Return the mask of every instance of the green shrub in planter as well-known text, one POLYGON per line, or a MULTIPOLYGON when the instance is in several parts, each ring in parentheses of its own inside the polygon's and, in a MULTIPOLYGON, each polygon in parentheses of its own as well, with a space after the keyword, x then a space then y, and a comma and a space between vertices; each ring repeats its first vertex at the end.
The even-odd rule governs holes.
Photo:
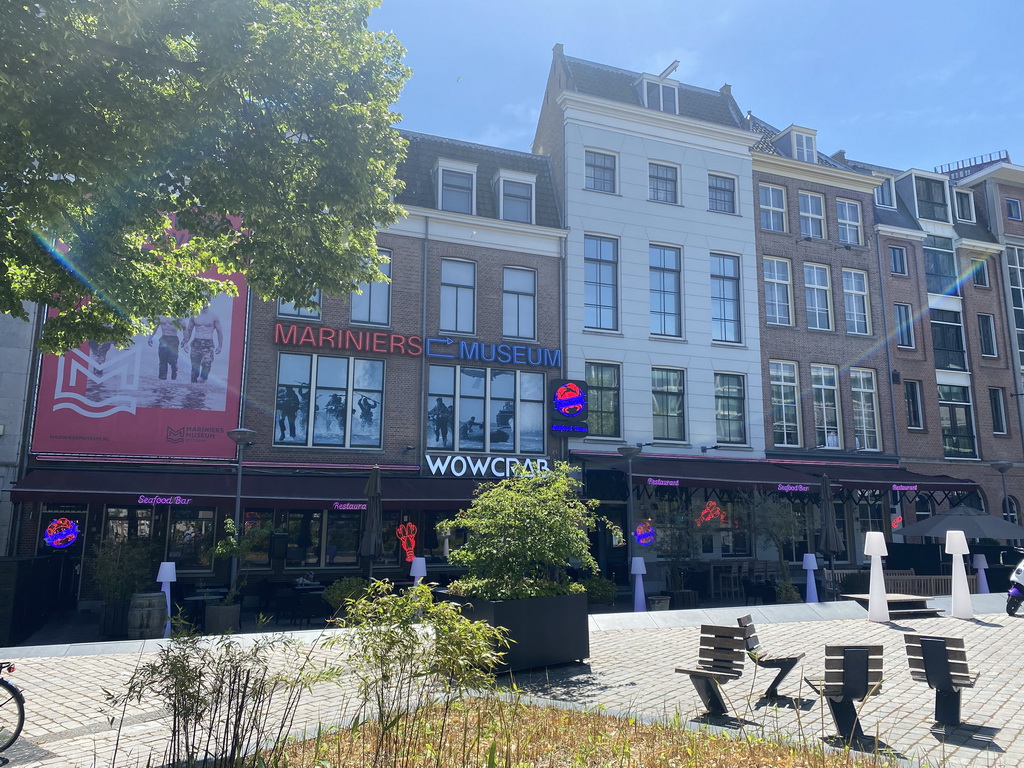
POLYGON ((840 584, 840 592, 848 594, 861 594, 869 592, 870 576, 870 572, 866 571, 857 571, 859 572, 849 573, 842 578, 840 584))
POLYGON ((775 585, 776 602, 781 603, 798 603, 803 601, 792 582, 786 581, 775 585))
POLYGON ((617 586, 613 580, 597 576, 585 579, 581 581, 587 593, 588 603, 593 604, 597 604, 614 605, 617 593, 617 586))
POLYGON ((333 582, 326 588, 323 594, 323 598, 332 608, 336 613, 345 606, 349 600, 357 600, 363 597, 369 584, 368 580, 355 576, 348 576, 333 582))

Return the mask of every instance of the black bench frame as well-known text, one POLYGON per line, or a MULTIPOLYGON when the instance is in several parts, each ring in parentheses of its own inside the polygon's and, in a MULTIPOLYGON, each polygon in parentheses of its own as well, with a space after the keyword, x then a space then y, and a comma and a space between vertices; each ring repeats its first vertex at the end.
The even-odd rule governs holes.
POLYGON ((925 683, 935 691, 935 721, 940 724, 957 726, 961 724, 961 696, 963 688, 974 687, 978 677, 978 673, 971 673, 967 664, 963 638, 904 634, 912 679, 925 683))
POLYGON ((880 691, 882 680, 882 659, 883 647, 879 645, 864 646, 825 646, 825 676, 821 679, 804 678, 806 682, 822 697, 826 698, 839 734, 847 744, 863 740, 864 736, 855 704, 880 691))
POLYGON ((750 614, 737 619, 738 625, 746 631, 745 644, 747 656, 759 667, 778 670, 776 675, 764 693, 763 698, 770 700, 779 699, 778 687, 781 682, 806 654, 802 652, 794 656, 772 656, 766 653, 760 645, 752 619, 750 614))
POLYGON ((721 693, 720 686, 725 682, 739 678, 742 674, 745 655, 747 629, 740 627, 702 625, 697 669, 676 668, 675 672, 688 675, 710 716, 729 716, 728 706, 721 693))

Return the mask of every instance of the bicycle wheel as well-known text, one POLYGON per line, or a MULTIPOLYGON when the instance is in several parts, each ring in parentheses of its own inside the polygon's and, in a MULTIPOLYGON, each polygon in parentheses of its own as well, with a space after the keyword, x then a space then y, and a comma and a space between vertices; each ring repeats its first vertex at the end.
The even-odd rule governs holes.
POLYGON ((0 678, 0 753, 11 746, 18 739, 24 724, 24 706, 22 694, 15 686, 4 679, 0 678))

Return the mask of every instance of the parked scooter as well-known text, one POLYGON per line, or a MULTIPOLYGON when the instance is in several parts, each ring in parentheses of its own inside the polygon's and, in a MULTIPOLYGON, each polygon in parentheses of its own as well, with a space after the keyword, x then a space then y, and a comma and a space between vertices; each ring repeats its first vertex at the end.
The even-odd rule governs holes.
MULTIPOLYGON (((1021 560, 1010 575, 1010 585, 1007 596, 1006 611, 1009 616, 1014 616, 1024 601, 1024 560, 1021 560)), ((1024 556, 1024 548, 1018 547, 1014 547, 1014 551, 1024 556)))

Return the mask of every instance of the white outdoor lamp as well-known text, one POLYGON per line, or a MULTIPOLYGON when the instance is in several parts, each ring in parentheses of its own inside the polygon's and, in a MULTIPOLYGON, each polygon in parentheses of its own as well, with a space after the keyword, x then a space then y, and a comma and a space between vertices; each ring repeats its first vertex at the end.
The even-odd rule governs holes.
POLYGON ((815 553, 805 553, 803 556, 803 568, 807 573, 807 585, 805 603, 818 603, 818 598, 814 573, 818 566, 815 553))
POLYGON ((873 531, 866 533, 865 540, 864 555, 872 557, 870 569, 869 604, 869 620, 880 622, 886 622, 890 620, 881 558, 888 554, 883 532, 873 531))
POLYGON ((989 594, 990 592, 987 580, 986 570, 989 566, 988 565, 986 556, 981 553, 973 555, 973 566, 977 572, 978 576, 978 594, 989 594))
POLYGON ((176 581, 176 566, 174 562, 165 561, 160 564, 156 581, 161 583, 161 590, 165 595, 167 611, 167 619, 164 632, 164 637, 169 637, 171 630, 171 607, 170 584, 176 581))
POLYGON ((634 611, 646 611, 646 600, 644 592, 643 575, 646 574, 646 567, 644 557, 637 556, 632 558, 631 565, 631 574, 635 576, 634 593, 634 611))
POLYGON ((414 586, 418 586, 427 574, 426 561, 425 557, 414 557, 411 565, 410 576, 413 578, 414 586))
POLYGON ((964 531, 951 530, 946 533, 945 552, 953 556, 952 573, 952 594, 951 615, 958 618, 973 619, 973 610, 963 555, 969 554, 969 549, 964 531))

